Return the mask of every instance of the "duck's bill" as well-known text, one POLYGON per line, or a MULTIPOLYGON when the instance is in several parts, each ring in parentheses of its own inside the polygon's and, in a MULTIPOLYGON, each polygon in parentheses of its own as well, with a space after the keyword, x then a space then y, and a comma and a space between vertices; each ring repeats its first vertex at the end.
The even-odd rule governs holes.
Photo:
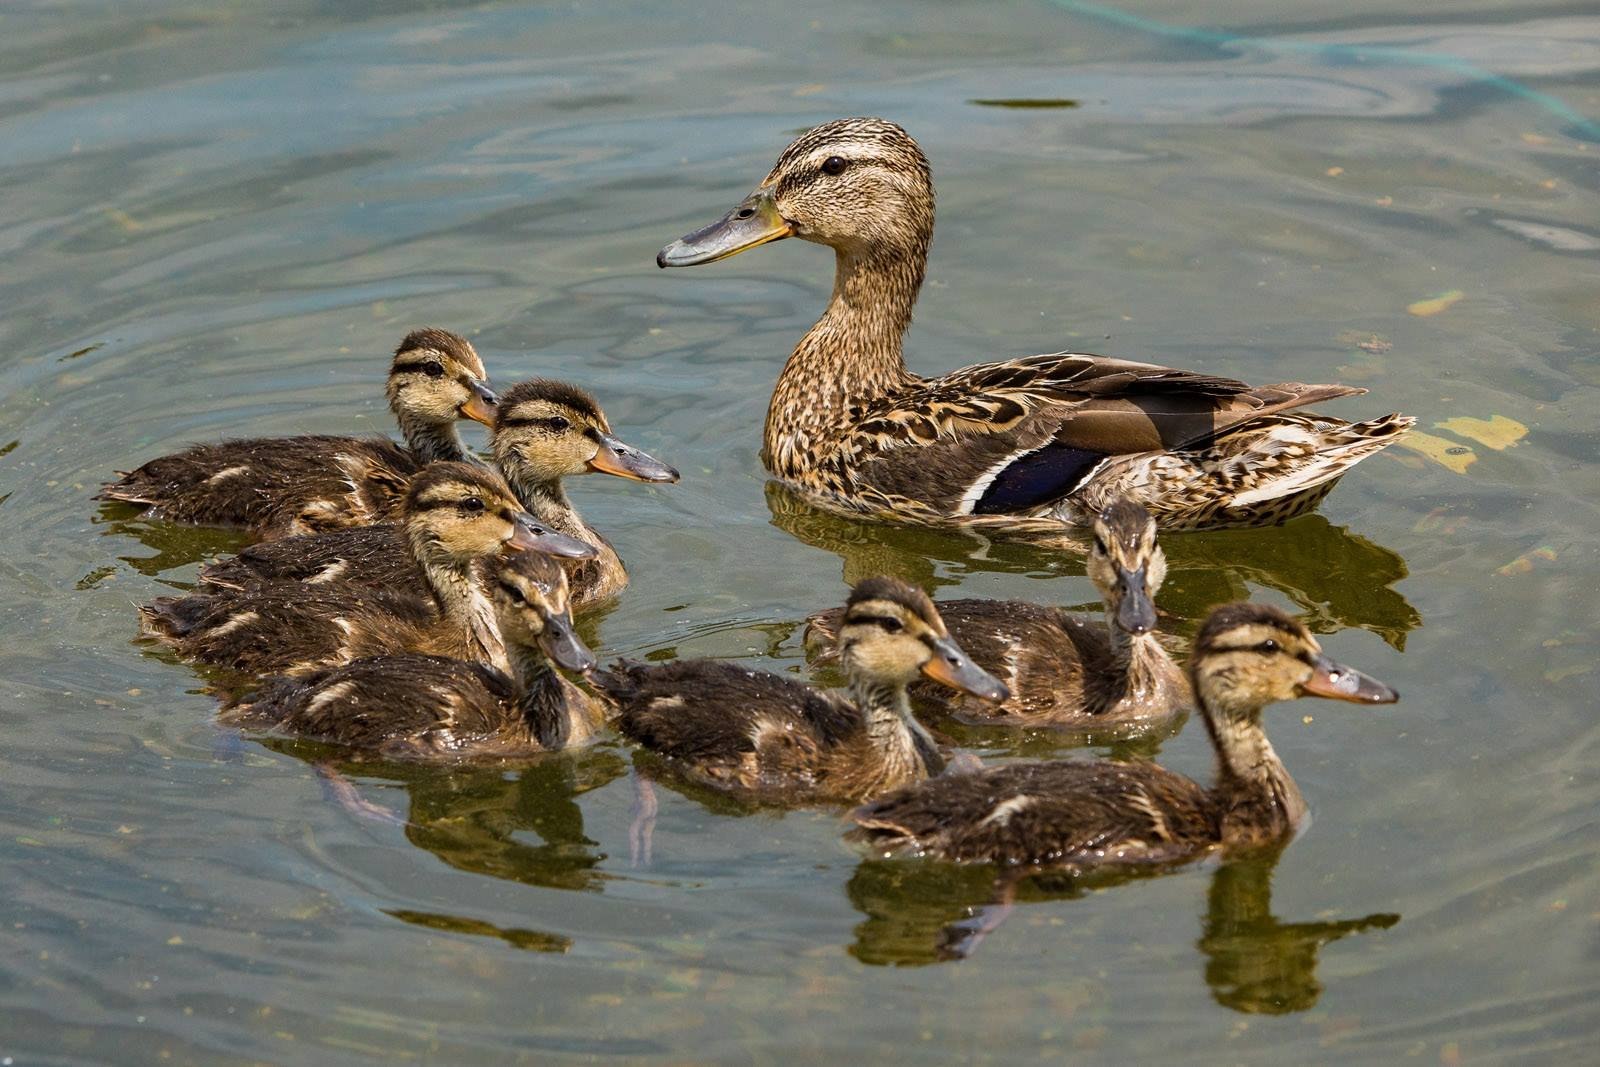
POLYGON ((596 437, 599 449, 588 465, 591 470, 639 481, 672 483, 679 481, 679 472, 674 468, 608 434, 598 433, 596 437))
POLYGON ((1150 632, 1155 628, 1157 620, 1155 608, 1149 592, 1145 567, 1137 570, 1124 572, 1121 576, 1122 595, 1117 611, 1116 621, 1119 628, 1130 635, 1142 635, 1150 632))
POLYGON ((1304 694, 1351 702, 1370 704, 1385 704, 1397 702, 1399 695, 1393 688, 1361 672, 1332 660, 1325 656, 1319 656, 1315 662, 1311 678, 1300 686, 1304 694))
POLYGON ((922 673, 931 680, 985 700, 1000 702, 1010 698, 1010 692, 1004 684, 974 663, 954 641, 947 637, 931 641, 933 656, 922 668, 922 673))
POLYGON ((541 648, 557 666, 569 671, 586 673, 594 669, 597 663, 595 655, 575 633, 570 615, 564 613, 545 617, 545 629, 538 639, 541 648))
POLYGON ((590 559, 598 555, 597 549, 592 545, 554 530, 525 515, 516 519, 513 536, 504 543, 503 552, 531 551, 550 556, 575 559, 590 559))
POLYGON ((792 225, 781 216, 769 190, 757 190, 723 218, 668 245, 657 254, 658 267, 681 267, 713 262, 764 244, 791 236, 794 231, 792 225))
POLYGON ((462 417, 493 427, 498 399, 486 383, 472 379, 469 383, 470 395, 458 410, 458 414, 462 417))

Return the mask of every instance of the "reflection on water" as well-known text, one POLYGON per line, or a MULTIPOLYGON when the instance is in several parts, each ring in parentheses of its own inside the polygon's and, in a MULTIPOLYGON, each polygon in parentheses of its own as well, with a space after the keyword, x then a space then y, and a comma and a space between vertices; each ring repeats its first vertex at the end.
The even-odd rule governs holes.
MULTIPOLYGON (((1072 900, 1091 892, 1160 874, 1160 869, 1079 876, 1046 873, 1018 878, 996 875, 994 868, 919 861, 867 859, 860 864, 845 889, 852 905, 868 917, 856 927, 850 953, 867 964, 912 966, 967 959, 1005 922, 1014 908, 1040 902, 1072 900)), ((1283 851, 1279 849, 1236 857, 1220 864, 1212 873, 1198 947, 1204 959, 1204 978, 1217 1002, 1238 1012, 1276 1014, 1307 1010, 1315 1004, 1323 988, 1316 974, 1319 950, 1325 945, 1364 930, 1390 928, 1401 921, 1396 913, 1377 913, 1353 919, 1284 922, 1272 913, 1272 877, 1283 851)))
MULTIPOLYGON (((1407 634, 1422 624, 1420 614, 1393 586, 1408 574, 1403 557, 1314 513, 1275 528, 1172 534, 1160 538, 1170 569, 1158 600, 1161 611, 1180 620, 1198 621, 1212 605, 1251 597, 1253 586, 1276 590, 1298 606, 1308 626, 1320 634, 1356 627, 1374 632, 1396 649, 1403 649, 1407 634)), ((961 574, 982 571, 1021 573, 1051 572, 1064 561, 1078 574, 1089 543, 1075 534, 1056 539, 1047 548, 1029 542, 995 541, 973 531, 896 527, 822 509, 779 482, 767 483, 767 500, 774 525, 802 541, 840 556, 847 584, 875 574, 892 574, 929 591, 959 582, 961 574), (949 573, 941 573, 940 564, 955 565, 949 573)))

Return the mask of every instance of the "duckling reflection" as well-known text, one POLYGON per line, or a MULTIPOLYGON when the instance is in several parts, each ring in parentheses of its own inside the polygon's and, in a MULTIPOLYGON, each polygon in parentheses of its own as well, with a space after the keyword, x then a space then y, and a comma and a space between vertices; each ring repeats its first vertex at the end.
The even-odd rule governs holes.
MULTIPOLYGON (((1421 625, 1421 614, 1392 586, 1409 575, 1401 555, 1312 513, 1277 527, 1208 532, 1187 532, 1162 539, 1169 570, 1162 597, 1163 629, 1187 630, 1182 621, 1198 620, 1211 605, 1251 597, 1253 585, 1277 590, 1295 604, 1313 633, 1331 633, 1350 628, 1366 629, 1401 650, 1407 634, 1421 625)), ((810 502, 786 486, 769 481, 766 496, 773 524, 805 543, 840 556, 847 583, 872 574, 892 574, 930 591, 955 583, 968 572, 1044 575, 1065 564, 1069 573, 1082 573, 1091 543, 1087 536, 1062 535, 1047 539, 993 541, 974 531, 905 527, 837 514, 810 502)), ((1062 605, 1075 610, 1098 610, 1094 601, 1062 605)))
POLYGON ((614 750, 590 749, 553 753, 523 762, 511 773, 503 766, 436 766, 352 758, 326 745, 284 738, 259 738, 264 747, 308 761, 315 768, 339 802, 349 804, 339 795, 355 789, 365 810, 382 809, 385 798, 367 786, 357 786, 348 775, 401 785, 409 798, 404 816, 388 813, 404 825, 405 838, 452 868, 537 887, 599 891, 608 877, 599 867, 606 857, 598 842, 585 833, 580 797, 625 775, 628 765, 614 750), (530 833, 543 843, 531 845, 521 838, 530 833))
MULTIPOLYGON (((1016 905, 1076 899, 1092 891, 1150 875, 1145 871, 1083 877, 1048 875, 996 880, 992 868, 960 867, 937 862, 862 861, 845 888, 851 903, 868 918, 858 925, 849 952, 865 964, 915 966, 967 958, 1016 905)), ((1392 927, 1401 920, 1398 914, 1377 913, 1354 919, 1285 923, 1272 913, 1271 878, 1283 850, 1275 848, 1228 861, 1213 870, 1198 947, 1205 960, 1203 975, 1217 1002, 1239 1012, 1281 1014, 1306 1010, 1315 1004, 1323 988, 1316 974, 1321 947, 1355 933, 1392 927)))

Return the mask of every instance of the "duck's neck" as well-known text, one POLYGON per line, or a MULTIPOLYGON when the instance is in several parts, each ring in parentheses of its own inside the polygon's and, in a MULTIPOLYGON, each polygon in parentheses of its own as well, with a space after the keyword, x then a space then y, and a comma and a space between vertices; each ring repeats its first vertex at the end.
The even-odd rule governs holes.
POLYGON ((409 448, 425 463, 444 461, 458 462, 471 460, 459 435, 455 422, 442 423, 429 419, 420 418, 402 411, 396 411, 396 416, 401 432, 409 448))
POLYGON ((525 725, 533 739, 546 749, 555 750, 587 743, 602 727, 602 721, 595 706, 580 690, 566 682, 537 647, 513 644, 506 649, 511 669, 521 695, 518 704, 525 725))
POLYGON ((923 239, 904 250, 837 250, 835 285, 827 310, 796 346, 778 379, 769 407, 764 436, 763 460, 770 471, 782 478, 802 476, 850 425, 849 407, 893 392, 916 380, 905 368, 901 346, 926 269, 927 239, 923 239))
POLYGON ((476 563, 455 559, 424 538, 413 537, 412 547, 453 644, 459 644, 466 657, 505 670, 510 669, 493 606, 485 594, 476 563))
POLYGON ((906 686, 855 678, 851 686, 852 696, 861 713, 866 737, 882 764, 880 789, 922 780, 942 772, 944 764, 935 741, 913 715, 906 686))
POLYGON ((524 508, 540 522, 559 532, 582 541, 596 549, 598 555, 594 560, 562 561, 574 586, 574 595, 582 602, 612 594, 626 584, 626 571, 616 551, 606 539, 590 526, 570 501, 560 480, 544 480, 518 468, 514 462, 502 462, 500 466, 524 508))
POLYGON ((1104 683, 1100 702, 1105 706, 1094 710, 1101 710, 1125 701, 1140 702, 1162 699, 1172 674, 1172 660, 1153 634, 1131 635, 1116 623, 1114 609, 1107 612, 1108 645, 1110 656, 1109 670, 1100 676, 1104 683))
POLYGON ((1293 833, 1302 825, 1308 813, 1304 798, 1268 739, 1260 721, 1261 708, 1220 706, 1201 698, 1201 710, 1217 756, 1217 780, 1213 790, 1224 800, 1224 844, 1233 838, 1271 838, 1293 833))

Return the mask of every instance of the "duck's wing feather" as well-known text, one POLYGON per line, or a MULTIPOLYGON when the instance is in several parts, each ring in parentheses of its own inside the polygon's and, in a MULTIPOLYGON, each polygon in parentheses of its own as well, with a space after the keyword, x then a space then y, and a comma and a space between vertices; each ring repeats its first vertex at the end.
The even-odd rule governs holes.
POLYGON ((341 529, 265 542, 245 548, 239 554, 202 566, 198 575, 204 584, 231 589, 242 589, 265 581, 286 580, 318 584, 338 582, 366 585, 417 588, 421 572, 409 550, 401 526, 387 523, 372 526, 341 529))

